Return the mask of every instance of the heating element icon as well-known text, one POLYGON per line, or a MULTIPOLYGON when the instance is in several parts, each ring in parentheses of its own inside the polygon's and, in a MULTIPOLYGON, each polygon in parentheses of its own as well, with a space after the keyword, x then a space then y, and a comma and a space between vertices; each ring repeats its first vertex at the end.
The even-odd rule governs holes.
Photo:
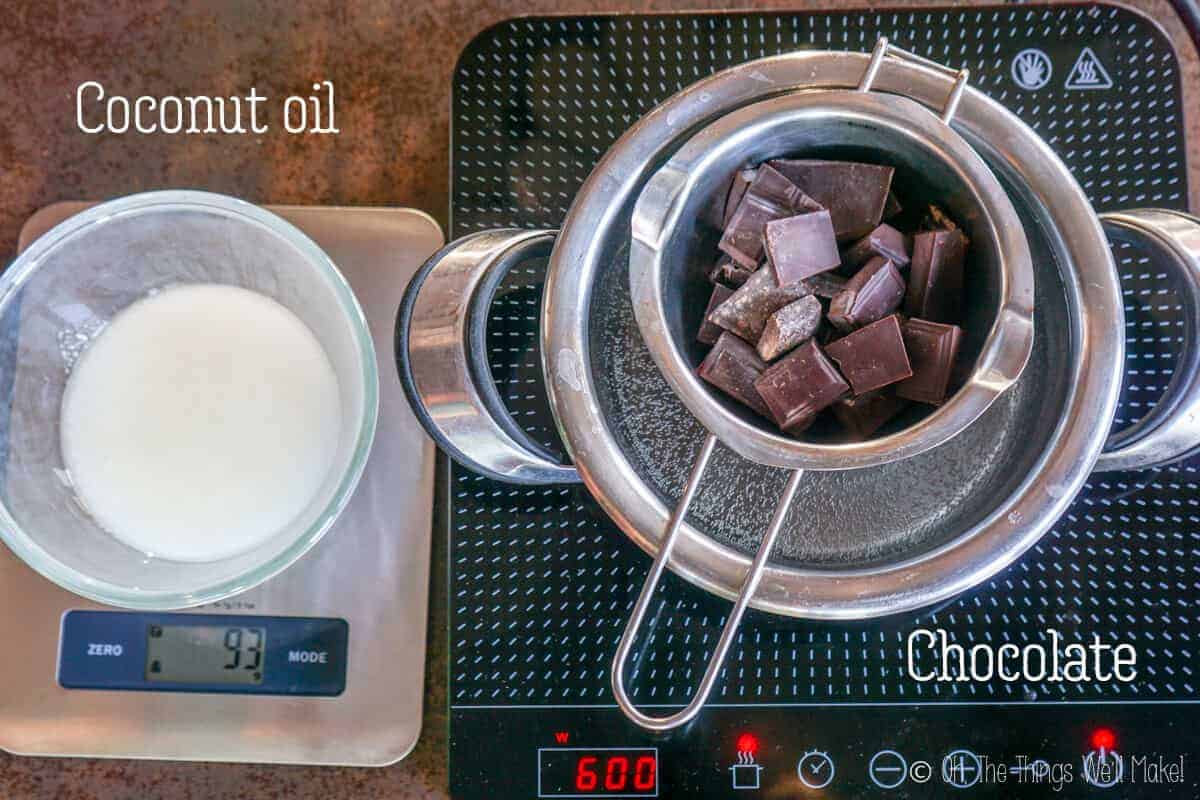
POLYGON ((732 789, 744 790, 760 788, 760 774, 763 767, 755 762, 754 750, 750 748, 739 748, 737 755, 737 762, 730 767, 731 773, 732 789))

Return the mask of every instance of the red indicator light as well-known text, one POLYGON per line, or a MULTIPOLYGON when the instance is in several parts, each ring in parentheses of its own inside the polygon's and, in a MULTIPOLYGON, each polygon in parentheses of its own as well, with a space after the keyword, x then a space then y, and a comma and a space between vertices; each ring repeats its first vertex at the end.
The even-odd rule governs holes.
POLYGON ((1105 728, 1098 728, 1092 734, 1091 739, 1091 743, 1094 749, 1110 750, 1114 748, 1116 743, 1116 737, 1112 730, 1105 728))
POLYGON ((759 743, 757 738, 753 735, 749 733, 743 733, 738 738, 736 744, 737 751, 740 753, 748 753, 752 755, 756 754, 759 748, 759 743))

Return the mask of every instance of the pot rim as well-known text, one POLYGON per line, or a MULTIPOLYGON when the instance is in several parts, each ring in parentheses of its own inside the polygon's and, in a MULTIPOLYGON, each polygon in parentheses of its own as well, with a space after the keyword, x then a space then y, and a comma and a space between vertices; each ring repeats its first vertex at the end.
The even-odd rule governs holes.
MULTIPOLYGON (((805 569, 769 563, 750 605, 770 613, 816 619, 861 619, 912 610, 937 603, 985 580, 1016 560, 1058 519, 1083 485, 1103 446, 1118 399, 1124 361, 1123 309, 1116 267, 1099 222, 1078 183, 1048 145, 1013 114, 978 91, 967 88, 954 118, 954 126, 995 170, 1003 172, 1044 225, 1061 260, 1074 356, 1065 408, 1043 454, 1019 486, 983 520, 941 546, 910 558, 864 568, 805 569)), ((542 355, 547 388, 559 431, 587 488, 624 532, 647 553, 655 553, 672 511, 637 475, 616 442, 599 407, 588 357, 588 311, 605 233, 625 217, 623 212, 660 161, 661 150, 721 114, 773 95, 800 89, 843 89, 857 87, 871 57, 864 53, 806 51, 754 61, 716 74, 683 90, 643 117, 606 154, 584 184, 569 213, 551 259, 543 300, 542 355)), ((723 545, 685 522, 670 562, 672 570, 698 587, 726 598, 735 597, 752 561, 748 555, 723 545)), ((953 79, 929 67, 887 59, 875 79, 875 90, 906 95, 929 107, 939 108, 952 89, 953 79)))

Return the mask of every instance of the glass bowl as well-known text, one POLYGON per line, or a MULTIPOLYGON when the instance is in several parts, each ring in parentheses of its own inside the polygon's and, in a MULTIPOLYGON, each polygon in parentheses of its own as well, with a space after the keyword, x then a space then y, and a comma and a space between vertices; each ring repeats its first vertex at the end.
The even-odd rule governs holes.
POLYGON ((173 609, 217 601, 255 586, 289 566, 319 541, 348 502, 365 466, 377 422, 378 376, 373 344, 363 312, 341 273, 317 245, 288 222, 252 204, 216 194, 191 191, 163 191, 135 195, 107 202, 75 215, 36 240, 0 277, 0 396, 7 399, 0 414, 0 538, 32 568, 64 588, 101 603, 137 609, 173 609), (238 286, 273 298, 304 321, 324 348, 336 373, 343 420, 332 467, 308 506, 284 528, 250 551, 214 561, 186 562, 154 557, 128 546, 97 525, 78 500, 63 462, 59 430, 63 392, 74 361, 117 312, 157 289, 189 283, 214 283, 238 286))

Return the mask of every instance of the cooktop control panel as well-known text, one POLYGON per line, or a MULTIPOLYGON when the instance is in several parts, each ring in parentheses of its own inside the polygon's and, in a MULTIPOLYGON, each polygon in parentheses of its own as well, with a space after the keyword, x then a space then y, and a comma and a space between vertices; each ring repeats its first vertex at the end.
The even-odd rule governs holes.
POLYGON ((1194 723, 1194 711, 1184 705, 1148 710, 1137 706, 946 705, 859 707, 844 704, 836 707, 721 707, 708 709, 687 728, 661 737, 642 733, 628 724, 615 709, 467 709, 453 712, 452 740, 503 743, 456 767, 456 797, 610 798, 663 797, 714 798, 940 798, 958 795, 985 798, 1058 797, 1193 797, 1200 788, 1200 764, 1193 762, 1186 733, 1194 723))

